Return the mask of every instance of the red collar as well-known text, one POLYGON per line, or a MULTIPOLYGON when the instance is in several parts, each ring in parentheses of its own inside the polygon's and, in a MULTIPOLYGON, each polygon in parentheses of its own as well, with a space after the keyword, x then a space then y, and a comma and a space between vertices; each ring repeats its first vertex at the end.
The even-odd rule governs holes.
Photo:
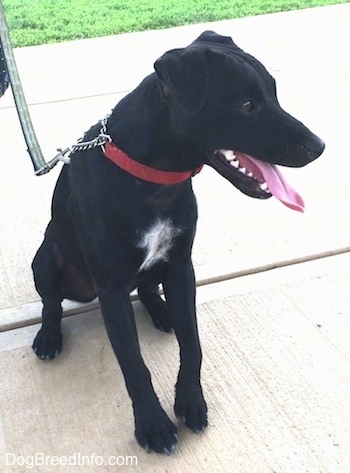
POLYGON ((161 184, 175 184, 183 182, 201 171, 203 165, 194 171, 187 171, 183 172, 173 171, 167 171, 155 169, 131 159, 128 155, 117 147, 114 143, 106 142, 104 146, 104 155, 117 165, 119 167, 133 176, 152 183, 161 184))

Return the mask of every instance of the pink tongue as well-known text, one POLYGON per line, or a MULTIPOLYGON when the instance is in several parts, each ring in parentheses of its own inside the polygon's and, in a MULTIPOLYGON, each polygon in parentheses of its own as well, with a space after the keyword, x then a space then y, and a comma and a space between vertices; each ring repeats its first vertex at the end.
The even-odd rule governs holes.
POLYGON ((286 181, 277 166, 254 158, 248 155, 244 154, 244 158, 253 163, 260 171, 267 184, 270 191, 273 195, 289 208, 300 212, 304 212, 304 202, 302 198, 286 181))

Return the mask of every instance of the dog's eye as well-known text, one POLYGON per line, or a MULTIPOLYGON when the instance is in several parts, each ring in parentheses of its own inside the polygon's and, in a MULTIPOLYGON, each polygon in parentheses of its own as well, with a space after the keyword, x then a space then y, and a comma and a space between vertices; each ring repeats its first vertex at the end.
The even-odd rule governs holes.
POLYGON ((256 109, 254 102, 250 100, 248 100, 244 102, 240 105, 240 110, 246 113, 250 113, 256 109))

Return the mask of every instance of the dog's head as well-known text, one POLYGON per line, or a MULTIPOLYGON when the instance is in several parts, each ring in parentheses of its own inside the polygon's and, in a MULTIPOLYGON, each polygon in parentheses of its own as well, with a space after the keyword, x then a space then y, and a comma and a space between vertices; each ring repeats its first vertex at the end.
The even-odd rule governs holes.
POLYGON ((155 69, 163 98, 168 108, 173 129, 181 136, 186 137, 193 149, 192 157, 197 160, 196 165, 201 161, 211 166, 244 193, 257 198, 267 198, 274 195, 291 208, 302 211, 303 205, 301 197, 286 183, 276 165, 299 167, 306 165, 321 155, 324 149, 324 143, 300 122, 285 112, 278 103, 275 81, 260 62, 237 47, 231 38, 218 35, 213 32, 207 31, 186 48, 169 51, 156 61, 155 69))

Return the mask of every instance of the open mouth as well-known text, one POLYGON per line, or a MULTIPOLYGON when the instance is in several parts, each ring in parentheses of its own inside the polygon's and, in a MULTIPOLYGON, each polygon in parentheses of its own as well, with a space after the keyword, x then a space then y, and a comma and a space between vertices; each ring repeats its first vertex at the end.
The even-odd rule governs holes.
POLYGON ((289 208, 302 212, 304 211, 304 203, 302 198, 285 179, 277 166, 255 158, 247 154, 231 150, 220 149, 214 152, 210 160, 210 164, 221 174, 240 190, 244 193, 252 197, 264 199, 274 196, 289 208))

